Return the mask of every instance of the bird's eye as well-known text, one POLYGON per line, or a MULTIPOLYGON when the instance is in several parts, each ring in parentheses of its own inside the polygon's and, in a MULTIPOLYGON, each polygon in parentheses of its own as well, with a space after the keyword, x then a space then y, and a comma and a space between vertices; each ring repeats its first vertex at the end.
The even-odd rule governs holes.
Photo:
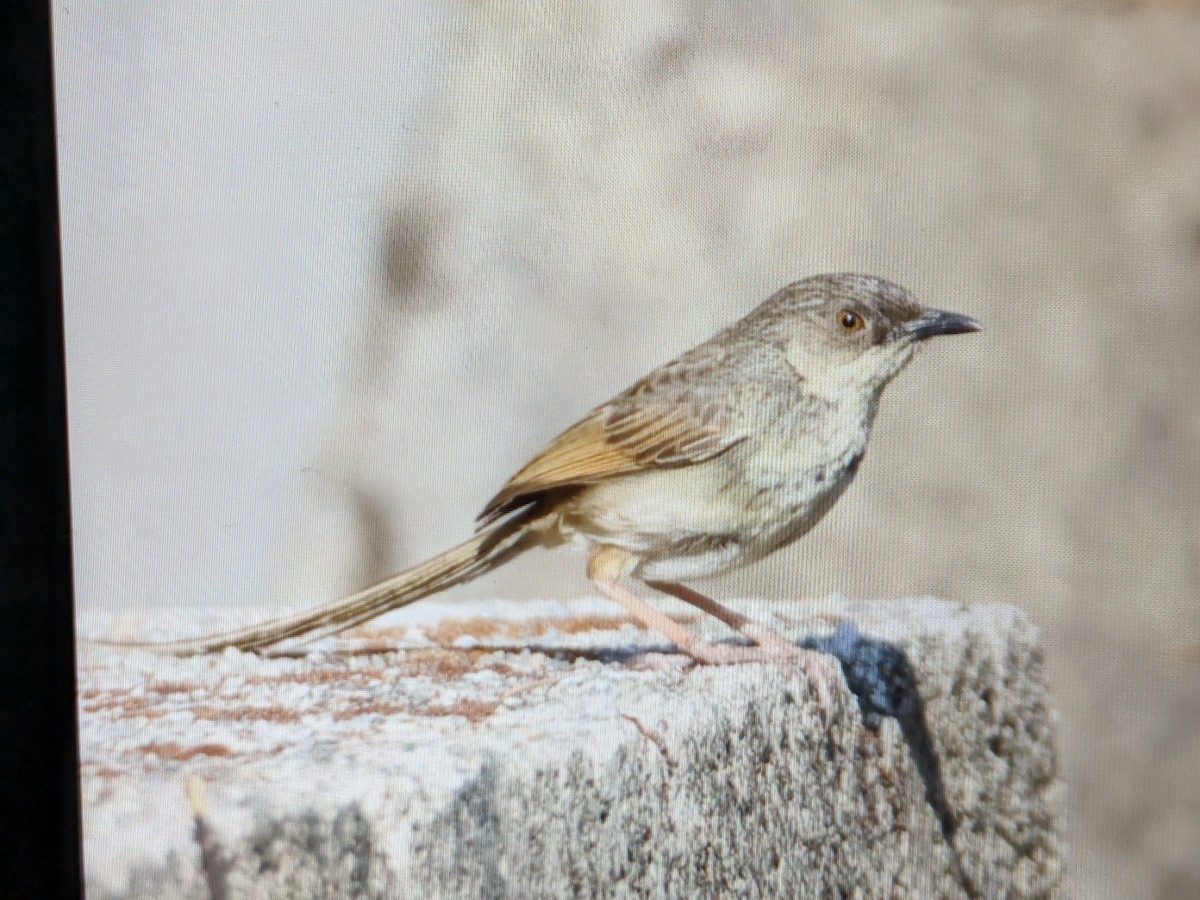
POLYGON ((843 309, 837 315, 837 321, 842 331, 848 334, 853 334, 862 330, 865 326, 865 320, 861 315, 849 309, 843 309))

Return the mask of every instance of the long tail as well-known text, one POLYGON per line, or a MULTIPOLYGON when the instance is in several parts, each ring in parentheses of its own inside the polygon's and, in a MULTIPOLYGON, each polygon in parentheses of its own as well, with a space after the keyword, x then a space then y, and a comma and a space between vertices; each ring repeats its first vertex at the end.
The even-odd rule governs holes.
POLYGON ((319 606, 307 611, 275 619, 241 629, 196 638, 162 642, 92 641, 112 646, 137 647, 185 656, 214 652, 229 647, 254 652, 295 636, 311 640, 337 633, 455 585, 474 579, 540 542, 540 537, 532 526, 532 516, 519 516, 482 531, 469 540, 424 562, 354 594, 319 606))

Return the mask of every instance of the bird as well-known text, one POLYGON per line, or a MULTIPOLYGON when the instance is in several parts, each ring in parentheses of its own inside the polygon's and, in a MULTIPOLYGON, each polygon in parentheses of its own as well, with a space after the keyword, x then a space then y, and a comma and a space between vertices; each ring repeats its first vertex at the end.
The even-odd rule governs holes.
POLYGON ((930 337, 981 331, 982 325, 967 315, 923 307, 907 289, 878 276, 843 273, 811 276, 786 285, 738 321, 653 371, 558 435, 511 478, 483 508, 470 539, 359 592, 307 610, 228 632, 144 646, 186 656, 235 648, 259 652, 292 638, 308 640, 335 634, 490 571, 532 548, 583 545, 588 578, 599 594, 620 605, 643 627, 660 633, 698 665, 799 659, 816 678, 828 674, 827 664, 771 629, 684 585, 685 581, 721 573, 762 559, 804 536, 828 513, 852 482, 862 462, 883 390, 930 337), (629 584, 636 582, 698 608, 749 638, 749 646, 704 640, 656 607, 629 584))

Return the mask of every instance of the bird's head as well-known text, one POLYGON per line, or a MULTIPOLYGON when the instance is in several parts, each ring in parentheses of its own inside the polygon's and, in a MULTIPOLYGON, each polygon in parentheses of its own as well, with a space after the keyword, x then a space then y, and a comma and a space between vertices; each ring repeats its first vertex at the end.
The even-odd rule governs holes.
POLYGON ((977 331, 983 327, 969 316, 923 307, 905 288, 877 277, 851 274, 817 275, 789 285, 763 304, 750 318, 757 318, 783 347, 790 364, 820 394, 832 397, 847 391, 877 393, 911 358, 917 347, 931 337, 977 331))

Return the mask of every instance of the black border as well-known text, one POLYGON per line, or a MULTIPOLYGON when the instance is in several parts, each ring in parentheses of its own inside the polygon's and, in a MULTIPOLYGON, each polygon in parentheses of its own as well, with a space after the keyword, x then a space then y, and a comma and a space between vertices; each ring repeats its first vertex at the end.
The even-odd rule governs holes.
POLYGON ((65 380, 50 9, 49 2, 10 2, 0 9, 0 241, 0 806, 5 834, 0 855, 0 892, 6 897, 80 897, 80 831, 65 380))

